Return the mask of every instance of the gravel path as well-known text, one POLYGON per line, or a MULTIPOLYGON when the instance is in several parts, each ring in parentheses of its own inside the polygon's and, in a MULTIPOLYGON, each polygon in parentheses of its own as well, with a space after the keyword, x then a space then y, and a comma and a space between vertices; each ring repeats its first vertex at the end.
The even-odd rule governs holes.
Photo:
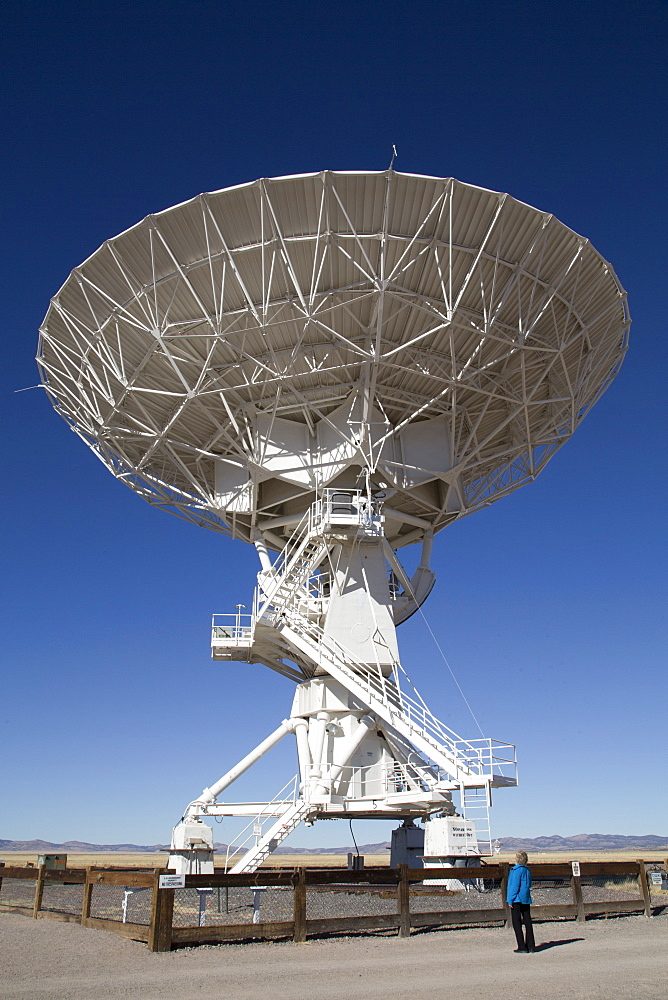
POLYGON ((536 1000, 664 1000, 668 994, 668 913, 649 919, 637 916, 585 922, 554 922, 537 925, 538 954, 515 956, 512 932, 495 928, 415 933, 408 940, 390 936, 338 938, 311 942, 303 946, 287 943, 230 944, 179 950, 165 954, 150 954, 144 945, 74 924, 31 919, 15 914, 0 914, 0 997, 4 1000, 256 1000, 263 996, 273 1000, 404 1000, 455 993, 457 1000, 536 1000))

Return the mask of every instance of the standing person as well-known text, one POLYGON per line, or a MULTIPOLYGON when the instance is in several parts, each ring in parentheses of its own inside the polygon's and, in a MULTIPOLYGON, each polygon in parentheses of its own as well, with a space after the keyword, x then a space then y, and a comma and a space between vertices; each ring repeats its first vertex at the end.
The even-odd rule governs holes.
POLYGON ((511 908, 512 923, 517 941, 516 953, 535 953, 535 943, 530 908, 532 901, 530 892, 531 884, 531 875, 527 866, 528 858, 526 852, 521 851, 516 854, 516 865, 509 871, 507 887, 507 901, 511 908))

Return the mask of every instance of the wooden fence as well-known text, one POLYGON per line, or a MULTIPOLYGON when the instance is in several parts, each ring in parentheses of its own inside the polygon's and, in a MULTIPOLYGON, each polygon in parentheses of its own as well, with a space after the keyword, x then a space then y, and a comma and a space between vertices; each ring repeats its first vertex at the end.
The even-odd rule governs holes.
MULTIPOLYGON (((504 900, 509 864, 489 864, 482 867, 452 870, 452 877, 465 879, 470 894, 454 892, 443 885, 424 884, 424 880, 444 878, 443 869, 369 868, 358 871, 339 869, 262 869, 252 874, 233 875, 218 871, 211 875, 186 875, 184 889, 160 888, 160 877, 166 869, 150 871, 94 868, 58 870, 0 865, 0 912, 18 912, 29 916, 79 922, 82 926, 103 929, 146 943, 152 951, 167 951, 178 945, 257 939, 291 939, 297 943, 316 935, 392 930, 405 937, 417 928, 457 926, 510 926, 510 909, 504 900), (288 919, 261 920, 257 906, 254 923, 248 920, 248 903, 238 907, 242 920, 223 921, 221 894, 246 892, 246 896, 272 890, 288 919), (345 897, 355 905, 355 896, 378 901, 375 908, 389 911, 337 916, 345 897), (330 896, 329 916, 308 917, 307 894, 313 901, 323 903, 316 893, 339 893, 338 897, 330 896), (144 891, 141 921, 128 921, 128 896, 144 891), (101 903, 96 902, 98 916, 92 913, 93 894, 105 896, 113 902, 113 917, 99 915, 101 903), (218 923, 211 923, 212 914, 202 909, 202 901, 215 898, 202 894, 218 890, 218 923), (200 920, 193 906, 181 900, 187 890, 196 890, 200 900, 200 920), (480 906, 471 886, 492 895, 479 898, 497 905, 480 906), (425 903, 435 899, 443 908, 425 911, 425 903), (175 893, 181 893, 178 912, 175 920, 175 893), (467 909, 453 908, 466 899, 467 909)), ((555 891, 562 897, 556 904, 534 900, 532 914, 535 921, 562 919, 585 920, 588 916, 636 913, 652 916, 652 897, 644 860, 621 862, 581 862, 579 876, 573 876, 571 864, 531 864, 534 888, 555 891), (621 884, 627 898, 609 898, 621 884)), ((663 905, 664 889, 656 905, 663 905)))

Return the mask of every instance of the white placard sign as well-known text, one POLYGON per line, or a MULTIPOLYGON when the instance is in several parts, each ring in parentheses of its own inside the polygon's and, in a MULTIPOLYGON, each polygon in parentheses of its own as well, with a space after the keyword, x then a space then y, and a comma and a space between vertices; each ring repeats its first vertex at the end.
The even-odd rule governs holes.
POLYGON ((580 861, 572 861, 572 872, 573 876, 580 877, 580 861))
POLYGON ((180 888, 185 887, 185 874, 165 874, 159 876, 159 888, 180 888))
POLYGON ((652 885, 658 886, 662 886, 662 872, 651 872, 651 881, 652 885))

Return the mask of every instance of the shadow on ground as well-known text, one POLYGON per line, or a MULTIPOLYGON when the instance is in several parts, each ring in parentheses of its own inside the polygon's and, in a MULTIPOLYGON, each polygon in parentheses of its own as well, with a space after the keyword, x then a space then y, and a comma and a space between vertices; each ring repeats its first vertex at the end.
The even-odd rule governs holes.
POLYGON ((546 951, 546 950, 564 945, 580 942, 586 939, 582 937, 575 937, 577 938, 555 940, 553 941, 542 942, 536 945, 536 952, 546 951))

